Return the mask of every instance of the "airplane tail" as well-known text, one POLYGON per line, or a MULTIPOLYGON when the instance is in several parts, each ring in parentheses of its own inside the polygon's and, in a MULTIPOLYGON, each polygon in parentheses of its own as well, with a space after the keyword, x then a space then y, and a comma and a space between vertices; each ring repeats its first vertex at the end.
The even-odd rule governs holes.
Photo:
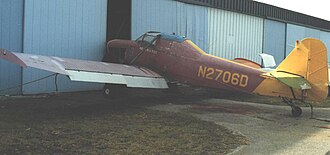
MULTIPOLYGON (((301 42, 297 41, 296 46, 283 62, 276 68, 277 72, 288 73, 297 76, 303 77, 307 81, 309 85, 305 95, 307 100, 316 101, 321 101, 325 100, 328 95, 328 71, 327 48, 319 39, 308 38, 301 41, 301 42)), ((301 85, 300 88, 304 89, 301 85)))

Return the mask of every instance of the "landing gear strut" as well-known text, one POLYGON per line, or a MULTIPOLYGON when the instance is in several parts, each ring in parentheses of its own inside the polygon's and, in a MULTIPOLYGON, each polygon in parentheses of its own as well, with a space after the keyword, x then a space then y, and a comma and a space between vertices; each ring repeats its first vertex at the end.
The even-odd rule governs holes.
MULTIPOLYGON (((302 112, 302 109, 297 105, 296 104, 292 99, 284 98, 282 98, 283 102, 284 102, 289 105, 292 109, 291 112, 293 117, 297 117, 301 116, 302 112)), ((306 105, 307 108, 308 106, 311 107, 311 118, 313 118, 313 105, 310 104, 305 102, 302 100, 295 100, 295 101, 303 103, 306 105)))

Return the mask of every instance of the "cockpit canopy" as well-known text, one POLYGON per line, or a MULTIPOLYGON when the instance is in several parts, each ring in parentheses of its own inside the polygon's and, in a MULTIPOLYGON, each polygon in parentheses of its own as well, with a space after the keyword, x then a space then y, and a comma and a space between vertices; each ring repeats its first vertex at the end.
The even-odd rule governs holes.
POLYGON ((136 38, 135 42, 140 43, 142 47, 147 47, 151 45, 155 45, 156 40, 159 38, 167 40, 174 41, 181 43, 187 39, 183 37, 171 34, 163 33, 152 31, 151 31, 144 34, 137 39, 136 38))

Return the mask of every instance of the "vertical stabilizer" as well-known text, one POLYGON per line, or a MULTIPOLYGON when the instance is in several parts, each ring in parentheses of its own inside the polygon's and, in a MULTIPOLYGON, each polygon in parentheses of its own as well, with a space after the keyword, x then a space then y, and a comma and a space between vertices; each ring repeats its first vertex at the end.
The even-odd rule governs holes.
POLYGON ((311 86, 311 89, 307 90, 307 99, 309 100, 320 101, 325 100, 328 94, 328 77, 327 48, 320 40, 311 38, 307 38, 299 42, 297 40, 296 46, 292 52, 288 56, 276 69, 277 72, 281 72, 288 73, 303 77, 305 79, 306 79, 311 86))

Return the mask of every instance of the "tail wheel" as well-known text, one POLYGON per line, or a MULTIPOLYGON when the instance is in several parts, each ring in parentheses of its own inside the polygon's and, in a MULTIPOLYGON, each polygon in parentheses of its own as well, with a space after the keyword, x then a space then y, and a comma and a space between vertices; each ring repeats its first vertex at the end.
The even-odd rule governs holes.
POLYGON ((298 106, 292 106, 292 111, 291 109, 292 115, 293 117, 297 117, 301 116, 302 112, 302 109, 298 106))

